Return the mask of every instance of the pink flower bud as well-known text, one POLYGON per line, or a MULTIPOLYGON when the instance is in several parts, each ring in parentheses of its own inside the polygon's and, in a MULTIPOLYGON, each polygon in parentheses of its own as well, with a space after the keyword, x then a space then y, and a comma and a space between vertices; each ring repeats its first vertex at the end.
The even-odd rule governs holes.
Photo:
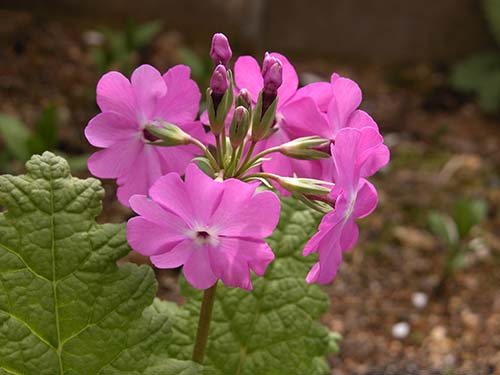
POLYGON ((213 93, 223 95, 227 89, 229 85, 226 68, 225 69, 224 65, 219 64, 215 69, 212 75, 210 82, 210 87, 213 93))
POLYGON ((278 89, 282 83, 282 64, 279 59, 272 56, 266 52, 262 67, 262 74, 264 81, 264 92, 276 94, 278 89))
POLYGON ((236 117, 236 121, 239 122, 241 122, 242 119, 244 114, 248 112, 245 107, 239 106, 235 109, 234 116, 236 117))
POLYGON ((236 99, 236 105, 238 106, 242 106, 248 109, 251 108, 252 102, 252 98, 250 93, 247 89, 243 88, 244 89, 241 89, 236 99))
POLYGON ((232 54, 228 39, 223 33, 217 33, 213 35, 211 47, 210 52, 210 56, 213 61, 215 65, 221 64, 227 67, 227 64, 231 58, 232 54))

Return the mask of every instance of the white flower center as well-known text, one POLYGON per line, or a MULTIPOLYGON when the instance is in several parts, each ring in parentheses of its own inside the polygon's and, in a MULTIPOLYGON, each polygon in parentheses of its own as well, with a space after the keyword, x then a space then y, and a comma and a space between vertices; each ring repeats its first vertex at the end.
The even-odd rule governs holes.
POLYGON ((200 226, 196 226, 187 232, 188 236, 193 239, 194 243, 195 243, 201 246, 204 245, 208 245, 215 246, 219 243, 218 236, 216 232, 213 228, 208 228, 200 226))

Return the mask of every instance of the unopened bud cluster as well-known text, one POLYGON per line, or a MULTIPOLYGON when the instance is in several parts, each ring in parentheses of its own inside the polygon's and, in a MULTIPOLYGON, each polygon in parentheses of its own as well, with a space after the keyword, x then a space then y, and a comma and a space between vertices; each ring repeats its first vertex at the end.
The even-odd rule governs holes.
MULTIPOLYGON (((212 176, 236 177, 245 181, 254 178, 252 170, 261 166, 266 159, 265 156, 274 153, 280 153, 287 157, 303 160, 315 160, 323 158, 329 158, 331 154, 320 151, 320 147, 329 144, 330 140, 315 136, 301 137, 285 143, 277 147, 265 149, 258 153, 254 153, 260 142, 268 138, 272 132, 276 120, 279 98, 278 91, 283 82, 283 65, 279 58, 266 52, 262 63, 261 72, 263 86, 254 103, 250 92, 245 88, 240 88, 235 98, 234 91, 235 84, 232 71, 228 65, 232 52, 227 39, 223 34, 214 34, 210 54, 215 66, 206 92, 207 112, 211 132, 215 138, 215 150, 212 155, 217 164, 207 162, 203 164, 211 167, 212 176)), ((298 178, 291 176, 281 176, 274 174, 262 174, 259 178, 277 183, 282 188, 294 194, 307 195, 319 195, 328 194, 330 190, 322 181, 310 178, 298 178)), ((163 123, 161 127, 152 126, 147 128, 158 140, 152 144, 160 146, 171 146, 192 143, 192 137, 171 124, 163 123)))

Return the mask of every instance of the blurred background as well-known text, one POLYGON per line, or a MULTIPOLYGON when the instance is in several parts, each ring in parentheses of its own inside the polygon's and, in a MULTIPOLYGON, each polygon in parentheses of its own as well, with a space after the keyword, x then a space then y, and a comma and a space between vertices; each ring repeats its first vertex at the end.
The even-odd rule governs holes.
MULTIPOLYGON (((357 81, 365 92, 362 107, 376 119, 392 153, 392 163, 374 178, 381 200, 375 213, 361 222, 361 238, 355 249, 348 253, 336 281, 326 288, 331 298, 331 310, 323 317, 324 323, 344 336, 340 354, 331 357, 332 374, 386 375, 417 374, 476 375, 500 373, 500 0, 423 0, 416 2, 364 0, 226 0, 185 1, 53 0, 0 0, 0 173, 23 173, 23 164, 31 154, 48 149, 68 158, 76 175, 87 176, 86 159, 93 150, 82 135, 85 125, 96 113, 95 88, 100 75, 112 69, 128 74, 141 63, 150 63, 162 71, 180 62, 191 66, 193 76, 204 90, 212 69, 208 53, 212 32, 226 32, 236 55, 252 53, 260 60, 265 50, 285 53, 296 66, 303 84, 327 79, 334 71, 357 81)), ((101 221, 121 222, 132 214, 114 199, 114 181, 105 181, 106 197, 101 221)), ((157 270, 161 297, 181 302, 177 288, 175 272, 157 270)), ((131 261, 145 261, 133 255, 131 261)))

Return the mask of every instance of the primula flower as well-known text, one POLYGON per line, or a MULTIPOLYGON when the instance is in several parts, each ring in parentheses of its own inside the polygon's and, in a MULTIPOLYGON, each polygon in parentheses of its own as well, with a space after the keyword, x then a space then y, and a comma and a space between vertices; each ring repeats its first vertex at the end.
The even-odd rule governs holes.
POLYGON ((311 96, 305 96, 298 98, 292 103, 284 109, 284 115, 289 118, 288 124, 291 132, 299 136, 316 135, 333 140, 336 138, 336 134, 342 129, 348 127, 355 128, 372 127, 378 130, 378 126, 368 113, 358 108, 362 100, 362 93, 360 88, 357 83, 347 78, 340 77, 338 74, 334 73, 331 77, 329 92, 325 91, 325 86, 321 86, 321 89, 315 97, 311 96))
POLYGON ((128 206, 129 198, 134 194, 146 194, 153 182, 165 173, 174 171, 182 174, 188 164, 200 151, 194 146, 156 147, 146 143, 156 139, 144 129, 147 124, 155 124, 158 120, 173 123, 192 135, 203 138, 205 133, 200 123, 195 121, 201 95, 195 82, 190 79, 190 70, 187 66, 179 65, 171 68, 162 76, 153 66, 143 65, 134 71, 130 81, 119 72, 109 72, 100 79, 97 86, 97 102, 102 112, 90 120, 85 130, 85 135, 91 144, 105 149, 96 152, 88 160, 89 171, 95 176, 103 178, 116 178, 118 186, 117 197, 122 204, 128 206))
POLYGON ((350 128, 344 128, 337 133, 335 144, 331 146, 335 186, 329 195, 330 199, 335 200, 335 207, 333 211, 324 216, 319 226, 319 230, 306 245, 303 251, 304 256, 314 252, 319 252, 319 261, 311 269, 306 279, 310 283, 317 282, 321 284, 326 284, 331 282, 335 276, 342 260, 342 252, 351 249, 358 240, 358 226, 354 220, 368 216, 375 208, 377 204, 377 193, 373 185, 364 178, 374 173, 389 161, 389 151, 383 144, 383 139, 376 129, 369 127, 360 129, 350 128))
MULTIPOLYGON (((348 78, 344 78, 334 73, 328 86, 328 91, 324 85, 316 87, 316 96, 305 95, 295 100, 282 110, 287 119, 288 131, 293 138, 315 135, 334 141, 340 130, 344 128, 354 128, 359 129, 370 126, 378 131, 378 126, 369 114, 358 108, 362 100, 362 93, 358 84, 348 78)), ((307 171, 309 177, 328 180, 332 176, 331 163, 326 159, 316 161, 299 162, 303 171, 307 171)), ((294 166, 298 163, 293 161, 294 166)))
POLYGON ((222 182, 215 181, 203 173, 193 164, 189 164, 184 183, 177 173, 171 173, 158 179, 149 191, 149 198, 143 195, 134 195, 130 201, 132 209, 140 215, 129 220, 127 228, 128 241, 134 250, 149 257, 154 265, 159 268, 174 268, 183 265, 183 272, 189 283, 198 289, 208 289, 219 279, 228 286, 252 289, 250 270, 261 276, 274 258, 273 252, 263 239, 271 234, 276 226, 279 218, 280 204, 278 197, 270 191, 256 192, 257 184, 250 184, 234 179, 228 179, 222 182))

